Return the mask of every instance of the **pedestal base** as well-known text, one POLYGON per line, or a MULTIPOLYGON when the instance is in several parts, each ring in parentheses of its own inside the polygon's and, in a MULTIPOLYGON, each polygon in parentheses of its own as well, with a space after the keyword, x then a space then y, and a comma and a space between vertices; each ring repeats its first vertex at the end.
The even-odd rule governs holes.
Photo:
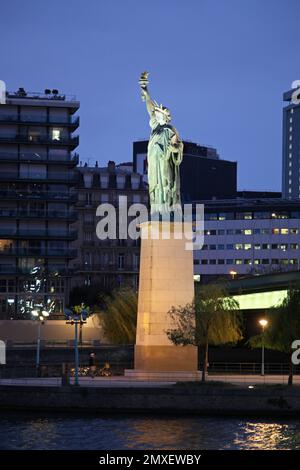
POLYGON ((168 313, 173 306, 183 306, 192 302, 194 297, 193 262, 193 252, 187 248, 186 234, 192 235, 192 223, 183 224, 176 222, 146 222, 141 225, 142 236, 137 326, 134 366, 134 370, 126 370, 125 376, 155 380, 159 378, 163 381, 172 376, 172 380, 196 380, 199 376, 197 346, 175 346, 167 336, 167 331, 175 327, 168 313))
POLYGON ((158 372, 185 371, 189 373, 197 371, 198 363, 198 352, 196 347, 192 346, 177 346, 170 344, 172 345, 135 345, 135 356, 134 367, 138 370, 145 370, 148 372, 158 372))

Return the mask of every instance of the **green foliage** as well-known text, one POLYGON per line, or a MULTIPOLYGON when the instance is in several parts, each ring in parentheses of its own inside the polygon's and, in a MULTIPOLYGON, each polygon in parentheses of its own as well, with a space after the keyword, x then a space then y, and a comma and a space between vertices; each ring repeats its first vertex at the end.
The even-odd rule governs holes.
POLYGON ((242 318, 240 312, 238 311, 239 305, 228 293, 224 285, 216 284, 208 284, 197 287, 194 302, 185 306, 173 307, 169 312, 175 327, 167 331, 167 335, 172 342, 177 345, 188 345, 205 346, 206 344, 213 345, 219 345, 231 343, 235 343, 242 339, 242 318))
POLYGON ((88 307, 83 303, 81 303, 81 304, 73 306, 71 309, 72 309, 72 311, 79 315, 84 310, 88 312, 89 315, 90 311, 89 307, 88 307))
POLYGON ((105 300, 106 307, 102 312, 98 314, 102 325, 105 338, 112 344, 131 344, 135 343, 136 333, 137 311, 137 293, 130 289, 122 289, 113 292, 111 296, 107 296, 105 300))
POLYGON ((263 342, 266 348, 272 349, 287 353, 292 353, 291 345, 293 341, 300 338, 300 289, 296 289, 294 290, 289 290, 287 296, 279 306, 272 308, 266 316, 268 322, 268 326, 264 333, 250 338, 249 343, 251 347, 256 348, 261 347, 263 342))

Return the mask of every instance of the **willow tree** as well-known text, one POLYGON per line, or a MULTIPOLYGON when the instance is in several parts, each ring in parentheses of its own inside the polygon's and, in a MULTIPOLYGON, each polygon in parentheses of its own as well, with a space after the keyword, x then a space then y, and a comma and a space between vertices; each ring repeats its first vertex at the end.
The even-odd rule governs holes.
POLYGON ((111 296, 107 296, 105 300, 105 309, 98 314, 102 325, 104 335, 111 344, 131 344, 135 342, 136 333, 137 311, 137 293, 130 289, 121 289, 113 292, 111 296))
POLYGON ((300 288, 288 290, 287 297, 283 299, 281 304, 272 308, 266 317, 268 321, 268 326, 262 334, 250 338, 249 343, 251 347, 255 348, 262 347, 262 343, 267 348, 284 352, 290 356, 288 384, 293 385, 294 366, 292 359, 293 350, 292 346, 293 340, 300 340, 300 288))
POLYGON ((208 355, 209 345, 216 345, 233 344, 242 339, 242 318, 239 309, 239 303, 229 295, 224 285, 218 284, 207 284, 197 288, 195 294, 194 302, 184 306, 174 307, 169 311, 174 327, 166 332, 170 340, 176 345, 194 345, 203 348, 203 361, 202 380, 205 381, 207 373, 208 355))

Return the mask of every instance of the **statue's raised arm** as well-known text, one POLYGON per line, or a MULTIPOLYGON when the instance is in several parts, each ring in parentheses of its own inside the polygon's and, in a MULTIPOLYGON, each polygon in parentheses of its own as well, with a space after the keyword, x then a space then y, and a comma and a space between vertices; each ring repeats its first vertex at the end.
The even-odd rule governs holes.
POLYGON ((155 110, 155 104, 152 100, 149 93, 148 88, 149 81, 148 78, 149 73, 147 72, 143 72, 139 81, 139 82, 141 89, 141 94, 142 100, 146 102, 146 104, 147 110, 151 118, 154 114, 155 110))

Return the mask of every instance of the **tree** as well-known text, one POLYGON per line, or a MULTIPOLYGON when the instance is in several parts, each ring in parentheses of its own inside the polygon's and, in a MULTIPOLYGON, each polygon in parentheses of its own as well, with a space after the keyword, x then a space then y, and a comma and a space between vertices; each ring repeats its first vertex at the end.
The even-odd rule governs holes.
POLYGON ((109 293, 104 291, 102 286, 97 284, 93 284, 89 286, 82 285, 84 286, 77 286, 72 289, 70 293, 70 305, 78 305, 82 303, 88 305, 92 310, 95 306, 96 309, 101 308, 103 305, 103 298, 109 293))
MULTIPOLYGON (((261 347, 263 341, 266 348, 281 351, 292 356, 292 344, 294 340, 300 339, 300 289, 290 289, 280 305, 276 306, 271 309, 266 317, 268 321, 268 328, 261 334, 250 338, 249 343, 251 347, 256 348, 261 347)), ((294 365, 291 359, 290 360, 288 383, 289 385, 293 384, 294 365)))
POLYGON ((194 302, 183 307, 173 307, 169 312, 175 327, 167 331, 168 338, 176 345, 194 345, 204 348, 202 378, 202 382, 206 379, 208 360, 208 351, 209 345, 220 345, 224 344, 235 343, 242 339, 242 318, 240 312, 238 311, 239 305, 228 293, 224 285, 216 284, 202 285, 196 289, 194 302))
POLYGON ((137 293, 130 289, 122 289, 113 292, 111 296, 106 297, 105 302, 105 308, 102 312, 98 314, 102 324, 104 336, 113 344, 132 344, 135 342, 136 334, 137 310, 137 293))

